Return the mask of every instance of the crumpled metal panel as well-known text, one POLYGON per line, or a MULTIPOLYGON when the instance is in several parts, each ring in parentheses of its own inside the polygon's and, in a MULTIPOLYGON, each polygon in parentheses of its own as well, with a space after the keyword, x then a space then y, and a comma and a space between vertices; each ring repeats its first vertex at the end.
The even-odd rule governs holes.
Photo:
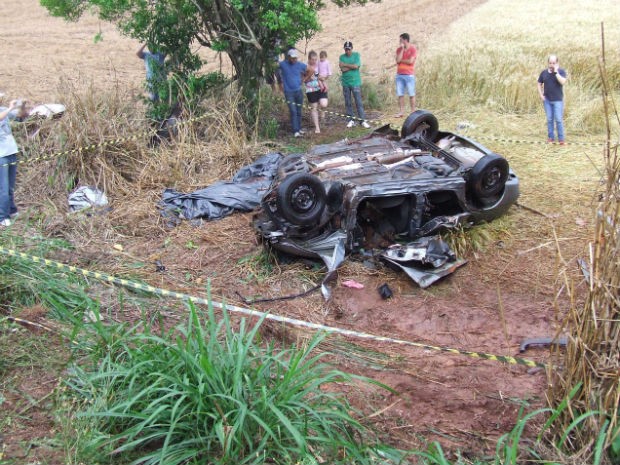
POLYGON ((422 288, 426 288, 428 287, 443 277, 453 273, 458 268, 467 263, 467 261, 463 259, 458 259, 453 262, 446 262, 442 267, 425 269, 412 266, 408 266, 396 261, 384 257, 384 259, 393 264, 401 269, 422 288))
POLYGON ((422 288, 426 288, 443 277, 453 273, 456 269, 465 264, 466 260, 458 259, 445 241, 438 236, 420 238, 407 244, 396 244, 387 248, 381 255, 383 259, 395 265, 401 269, 422 288))

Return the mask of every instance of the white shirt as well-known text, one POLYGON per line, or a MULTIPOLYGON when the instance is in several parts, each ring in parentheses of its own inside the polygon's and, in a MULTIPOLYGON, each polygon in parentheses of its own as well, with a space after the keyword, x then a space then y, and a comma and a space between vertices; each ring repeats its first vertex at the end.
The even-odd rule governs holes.
MULTIPOLYGON (((19 151, 17 144, 14 137, 13 137, 10 125, 10 120, 15 119, 17 113, 15 110, 10 112, 4 119, 0 120, 0 158, 15 154, 19 151)), ((0 112, 7 110, 7 107, 0 107, 0 112)))

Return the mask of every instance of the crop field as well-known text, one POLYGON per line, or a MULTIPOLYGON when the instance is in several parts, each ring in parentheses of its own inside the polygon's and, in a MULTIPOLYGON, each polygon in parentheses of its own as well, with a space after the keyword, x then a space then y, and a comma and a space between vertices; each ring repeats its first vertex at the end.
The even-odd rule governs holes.
MULTIPOLYGON (((436 114, 442 129, 461 132, 504 156, 520 179, 521 196, 505 217, 445 236, 467 265, 425 291, 397 272, 350 259, 340 268, 329 303, 318 292, 290 301, 256 303, 251 308, 295 319, 432 346, 530 359, 542 363, 559 360, 562 350, 535 347, 520 355, 518 346, 527 338, 566 335, 570 310, 584 303, 587 286, 578 260, 588 256, 601 193, 607 128, 603 96, 605 76, 611 98, 620 95, 620 9, 615 1, 445 0, 387 0, 343 9, 331 5, 321 12, 323 31, 297 49, 326 50, 334 66, 344 40, 351 40, 363 57, 363 89, 371 121, 400 127, 391 64, 399 33, 408 31, 418 48, 417 105, 436 114), (570 74, 565 93, 567 145, 547 144, 545 118, 535 81, 553 52, 570 74), (387 282, 394 297, 384 301, 376 290, 387 282), (349 278, 365 285, 361 290, 341 285, 349 278)), ((157 206, 166 187, 189 193, 232 175, 237 169, 269 151, 300 152, 315 144, 366 135, 361 129, 346 130, 338 82, 330 82, 330 102, 322 133, 295 140, 287 134, 287 106, 265 86, 264 118, 275 126, 268 135, 262 127, 244 128, 237 110, 238 95, 229 89, 203 106, 198 123, 181 127, 176 141, 152 149, 143 135, 149 132, 143 99, 144 64, 134 54, 141 44, 118 33, 112 25, 87 15, 75 24, 51 17, 35 0, 3 0, 0 6, 5 27, 0 33, 0 93, 38 103, 63 103, 68 109, 61 119, 45 121, 36 136, 27 137, 28 127, 14 127, 25 162, 19 164, 15 198, 21 214, 12 227, 0 229, 0 247, 180 293, 246 307, 242 298, 275 298, 304 291, 321 282, 324 269, 301 261, 278 262, 263 248, 252 227, 252 213, 234 214, 219 221, 170 225, 157 206), (96 186, 106 192, 110 207, 103 212, 69 212, 68 192, 81 185, 96 186)), ((195 308, 173 299, 115 286, 88 276, 1 255, 0 260, 0 465, 109 463, 124 464, 110 449, 105 457, 88 445, 95 437, 90 423, 75 413, 82 406, 70 393, 106 392, 106 400, 130 389, 125 385, 102 387, 79 371, 93 361, 113 372, 122 358, 139 344, 149 348, 162 378, 182 363, 158 349, 159 336, 179 326, 194 353, 219 354, 223 379, 234 357, 215 343, 218 338, 239 342, 225 331, 251 331, 255 317, 244 323, 233 311, 218 335, 192 325, 195 308)), ((345 395, 358 420, 374 430, 378 439, 398 449, 424 451, 437 440, 429 455, 446 460, 418 457, 412 463, 524 463, 497 456, 496 445, 528 413, 547 406, 555 376, 540 367, 533 368, 423 348, 337 336, 316 340, 311 331, 265 320, 257 331, 259 343, 307 348, 309 354, 325 353, 330 365, 348 374, 320 393, 330 407, 331 396, 345 395), (380 384, 361 383, 356 376, 368 377, 380 384)), ((535 441, 544 419, 537 415, 521 432, 525 444, 548 463, 581 463, 565 450, 535 441)), ((231 72, 227 60, 203 50, 206 71, 231 72)), ((136 378, 150 376, 142 367, 152 362, 136 358, 136 378)), ((620 138, 618 122, 612 118, 609 133, 613 144, 620 138)), ((250 345, 236 362, 260 350, 250 345)), ((168 441, 162 437, 146 447, 155 449, 168 441)), ((278 357, 270 355, 268 367, 277 366, 278 357)), ((224 437, 233 428, 223 424, 224 437)))

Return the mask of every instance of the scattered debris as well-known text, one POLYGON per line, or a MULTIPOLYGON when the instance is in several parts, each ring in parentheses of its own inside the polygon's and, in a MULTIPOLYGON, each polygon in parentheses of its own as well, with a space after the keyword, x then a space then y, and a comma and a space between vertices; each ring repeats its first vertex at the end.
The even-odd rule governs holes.
POLYGON ((396 266, 401 269, 422 288, 426 288, 443 277, 452 273, 458 268, 467 263, 465 259, 457 259, 454 253, 445 242, 438 236, 424 237, 404 245, 394 245, 385 250, 381 255, 382 259, 396 266))
POLYGON ((379 294, 383 300, 387 300, 393 296, 393 292, 387 283, 383 283, 378 289, 379 294))
POLYGON ((165 272, 166 270, 166 268, 159 259, 154 262, 156 268, 155 271, 158 272, 165 272))
POLYGON ((530 346, 543 346, 548 347, 554 345, 566 347, 569 339, 565 336, 561 336, 556 339, 552 337, 533 338, 525 339, 520 345, 519 352, 522 353, 526 351, 530 346))
POLYGON ((81 186, 68 195, 68 203, 71 211, 75 212, 89 208, 102 207, 108 205, 108 200, 105 193, 95 187, 89 186, 81 186))
POLYGON ((588 284, 590 283, 590 278, 591 274, 590 271, 590 267, 588 263, 585 259, 581 258, 577 258, 577 262, 583 275, 585 279, 588 284))
POLYGON ((468 121, 462 121, 458 123, 457 122, 456 129, 457 131, 461 131, 467 129, 475 129, 476 127, 477 126, 473 123, 468 121))
POLYGON ((66 110, 65 106, 61 104, 41 104, 34 107, 30 110, 28 114, 28 118, 58 118, 62 116, 66 110))
POLYGON ((353 280, 345 280, 347 281, 343 281, 342 284, 344 287, 356 289, 363 289, 364 287, 364 285, 363 284, 353 280))

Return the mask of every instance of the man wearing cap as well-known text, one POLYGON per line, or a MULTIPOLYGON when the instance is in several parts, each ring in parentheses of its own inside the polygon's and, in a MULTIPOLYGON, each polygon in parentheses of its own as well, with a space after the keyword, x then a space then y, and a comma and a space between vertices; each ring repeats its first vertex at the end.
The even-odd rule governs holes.
POLYGON ((344 43, 344 49, 345 53, 340 56, 339 61, 339 66, 342 73, 341 80, 345 102, 346 112, 349 117, 347 127, 350 128, 356 125, 354 118, 351 99, 352 95, 355 100, 358 118, 364 128, 370 128, 365 116, 362 100, 361 91, 361 75, 360 73, 361 61, 359 53, 353 51, 353 46, 352 42, 348 41, 344 43))
POLYGON ((301 128, 301 121, 303 102, 302 78, 305 73, 307 68, 306 64, 298 61, 298 51, 294 48, 287 50, 286 59, 279 63, 279 67, 281 71, 284 94, 289 109, 292 131, 295 137, 300 137, 303 132, 301 128))

